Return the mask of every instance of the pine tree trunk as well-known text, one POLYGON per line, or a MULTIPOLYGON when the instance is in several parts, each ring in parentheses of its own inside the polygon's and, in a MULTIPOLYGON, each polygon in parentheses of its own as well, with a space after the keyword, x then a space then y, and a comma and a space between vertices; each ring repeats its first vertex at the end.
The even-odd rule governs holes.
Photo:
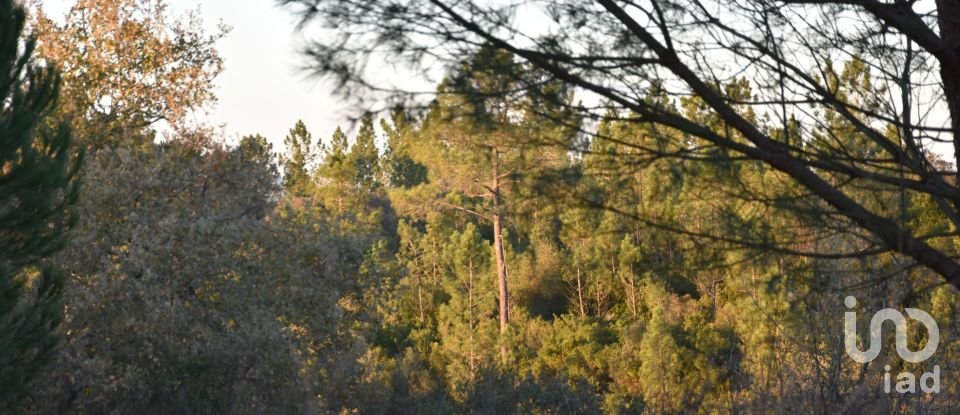
MULTIPOLYGON (((509 320, 508 301, 507 272, 502 233, 502 218, 500 201, 499 153, 495 147, 493 150, 493 179, 491 188, 493 203, 493 215, 494 245, 496 260, 497 274, 499 294, 500 322, 500 330, 501 334, 505 333, 509 320)), ((507 353, 506 345, 501 343, 501 354, 502 358, 506 359, 507 353)))
POLYGON ((506 330, 509 320, 509 316, 507 302, 508 298, 507 277, 507 272, 502 237, 502 219, 500 214, 494 214, 494 233, 497 269, 497 273, 499 294, 500 316, 500 328, 501 332, 506 330))
POLYGON ((581 274, 581 269, 578 264, 577 269, 577 293, 580 316, 582 318, 586 317, 585 311, 583 295, 583 290, 581 274))
POLYGON ((417 281, 417 292, 418 304, 419 320, 421 328, 426 326, 425 315, 423 300, 422 288, 423 282, 422 284, 422 279, 418 274, 417 281))

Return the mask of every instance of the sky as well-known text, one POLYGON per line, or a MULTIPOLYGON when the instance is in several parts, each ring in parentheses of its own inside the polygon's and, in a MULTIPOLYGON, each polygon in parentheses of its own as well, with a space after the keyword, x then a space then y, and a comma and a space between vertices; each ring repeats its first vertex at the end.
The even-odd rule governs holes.
MULTIPOLYGON (((234 142, 243 135, 258 133, 268 138, 276 149, 282 149, 283 138, 298 120, 303 120, 314 137, 327 139, 338 125, 349 127, 348 115, 332 94, 330 86, 306 75, 301 69, 306 62, 297 50, 303 39, 296 31, 296 16, 277 5, 274 0, 167 0, 175 15, 199 7, 206 31, 212 34, 221 20, 233 29, 216 47, 224 60, 224 72, 215 80, 218 102, 207 115, 197 114, 197 118, 205 118, 208 124, 216 126, 223 125, 227 142, 234 142)), ((76 0, 44 0, 44 9, 53 16, 62 15, 76 0)))
MULTIPOLYGON (((347 114, 340 107, 329 86, 305 74, 302 68, 306 61, 297 51, 303 39, 296 31, 297 18, 289 11, 277 6, 273 0, 204 0, 199 2, 202 15, 211 32, 220 20, 233 28, 217 47, 225 61, 225 70, 216 80, 216 91, 219 101, 210 114, 210 121, 216 125, 225 124, 227 137, 232 139, 246 134, 259 133, 278 145, 297 120, 303 120, 315 137, 328 137, 338 124, 346 123, 347 114)), ((174 7, 188 9, 199 3, 191 0, 170 0, 174 7)))
MULTIPOLYGON (((301 68, 308 62, 298 52, 304 38, 296 30, 297 16, 276 4, 276 0, 166 0, 176 15, 198 7, 207 33, 215 32, 220 21, 231 27, 231 32, 219 42, 217 48, 224 60, 224 71, 215 81, 218 103, 206 113, 194 115, 209 125, 220 126, 228 143, 235 143, 242 135, 261 134, 272 142, 276 151, 283 151, 283 138, 298 120, 303 120, 313 137, 327 140, 338 125, 352 135, 349 108, 333 95, 331 85, 310 76, 301 68)), ((431 84, 424 84, 409 73, 401 75, 396 71, 380 68, 383 73, 371 75, 402 80, 406 87, 413 85, 419 90, 429 89, 431 84)), ((77 0, 43 0, 43 7, 52 16, 62 15, 77 0)), ((934 151, 952 160, 952 148, 947 145, 935 145, 934 151)))

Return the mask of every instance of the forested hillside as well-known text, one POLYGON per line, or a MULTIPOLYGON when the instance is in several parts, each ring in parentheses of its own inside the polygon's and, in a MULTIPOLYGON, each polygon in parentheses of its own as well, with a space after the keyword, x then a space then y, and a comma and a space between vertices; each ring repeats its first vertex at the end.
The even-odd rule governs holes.
MULTIPOLYGON (((960 295, 943 274, 892 248, 879 248, 873 235, 781 169, 704 139, 711 133, 741 145, 751 140, 698 94, 677 94, 655 82, 639 87, 645 105, 704 127, 700 135, 663 123, 638 122, 648 116, 611 100, 585 104, 583 91, 505 48, 484 44, 448 67, 426 105, 368 113, 334 131, 318 131, 298 121, 285 137, 244 136, 235 145, 191 114, 217 101, 212 83, 224 65, 215 44, 229 32, 203 33, 195 15, 173 15, 161 1, 79 0, 62 21, 8 0, 0 0, 0 89, 5 95, 0 124, 0 412, 20 414, 187 414, 602 413, 606 414, 951 413, 960 407, 960 295), (864 364, 851 359, 845 346, 846 297, 855 296, 863 347, 872 312, 887 307, 925 309, 939 326, 939 348, 931 359, 914 364, 899 357, 890 323, 879 358, 864 364), (938 393, 883 389, 903 371, 919 378, 937 366, 938 393)), ((956 225, 942 213, 941 197, 906 187, 917 175, 899 170, 862 126, 834 107, 819 104, 814 125, 797 116, 784 123, 751 102, 769 85, 744 75, 715 86, 715 93, 766 136, 808 145, 808 152, 837 151, 867 161, 855 167, 878 175, 899 174, 901 182, 880 181, 867 174, 823 175, 857 204, 927 239, 934 250, 957 257, 956 225)), ((831 61, 818 80, 850 107, 877 108, 884 91, 866 54, 831 61)), ((912 322, 905 339, 911 351, 921 349, 930 334, 912 322)), ((955 170, 945 155, 923 150, 928 165, 955 170)), ((896 138, 894 121, 877 128, 896 138)))

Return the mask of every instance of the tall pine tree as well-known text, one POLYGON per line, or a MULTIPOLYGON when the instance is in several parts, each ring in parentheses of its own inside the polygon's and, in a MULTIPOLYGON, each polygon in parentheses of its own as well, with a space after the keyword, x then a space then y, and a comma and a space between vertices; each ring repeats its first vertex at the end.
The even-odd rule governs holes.
POLYGON ((48 263, 49 257, 64 246, 66 232, 75 222, 70 207, 75 200, 78 188, 77 173, 81 160, 72 153, 71 135, 67 127, 46 125, 45 119, 54 106, 59 92, 59 75, 50 68, 37 65, 31 57, 36 43, 33 36, 24 34, 26 16, 24 9, 12 0, 0 0, 0 95, 3 99, 0 109, 0 407, 14 403, 37 372, 52 358, 57 341, 56 329, 62 317, 60 300, 64 276, 48 263))
POLYGON ((379 187, 380 165, 380 157, 375 142, 376 137, 372 115, 367 113, 362 119, 360 128, 350 152, 349 157, 356 172, 354 180, 357 188, 362 191, 369 191, 375 188, 379 187))
POLYGON ((283 159, 284 175, 284 186, 288 193, 295 196, 306 196, 312 188, 312 180, 310 171, 317 156, 313 150, 312 136, 307 129, 303 121, 298 121, 285 138, 284 141, 289 154, 283 159))

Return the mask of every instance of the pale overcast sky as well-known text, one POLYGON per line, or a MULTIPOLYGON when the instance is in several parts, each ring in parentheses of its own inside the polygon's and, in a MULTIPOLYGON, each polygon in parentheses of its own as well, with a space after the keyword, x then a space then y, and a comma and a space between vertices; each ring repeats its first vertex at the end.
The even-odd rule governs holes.
MULTIPOLYGON (((315 138, 328 139, 337 125, 342 123, 347 128, 347 115, 344 110, 330 94, 330 88, 314 79, 309 78, 299 70, 304 61, 296 52, 301 38, 296 32, 296 18, 289 11, 277 6, 274 0, 167 0, 177 14, 199 6, 208 32, 213 32, 220 19, 234 29, 218 44, 218 49, 225 61, 225 70, 216 80, 218 103, 208 117, 209 123, 216 125, 224 124, 228 140, 232 142, 239 136, 256 133, 263 135, 273 142, 276 150, 281 151, 283 138, 298 119, 302 119, 315 138)), ((52 15, 63 14, 75 0, 44 0, 44 8, 52 15)))
MULTIPOLYGON (((314 137, 327 140, 339 124, 349 131, 348 108, 331 95, 331 88, 317 79, 309 78, 301 69, 306 60, 297 52, 303 38, 296 31, 297 18, 289 11, 277 5, 275 0, 167 0, 176 15, 199 7, 207 32, 213 32, 220 20, 233 28, 231 32, 219 42, 218 48, 225 61, 225 70, 216 80, 218 103, 206 118, 207 125, 224 125, 227 141, 233 143, 240 136, 257 133, 266 137, 273 143, 275 151, 283 151, 283 138, 298 119, 303 120, 314 137)), ((43 0, 44 7, 52 16, 61 15, 77 0, 43 0)), ((386 76, 402 79, 406 87, 416 86, 419 90, 430 89, 431 85, 408 75, 386 74, 392 70, 381 68, 386 76)), ((952 146, 942 144, 933 146, 934 151, 952 159, 952 146)), ((589 95, 581 98, 592 99, 589 95)))

